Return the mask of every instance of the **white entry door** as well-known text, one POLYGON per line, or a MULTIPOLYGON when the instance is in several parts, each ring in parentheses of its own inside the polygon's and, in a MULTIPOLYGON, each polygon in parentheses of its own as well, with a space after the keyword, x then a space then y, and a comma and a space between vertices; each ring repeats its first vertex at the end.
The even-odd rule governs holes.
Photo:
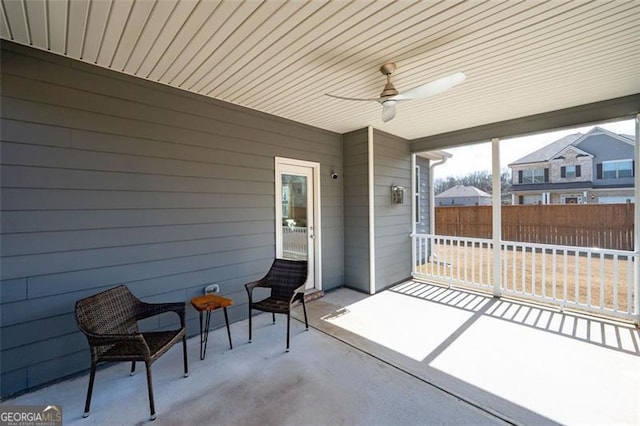
POLYGON ((276 157, 275 161, 276 179, 276 254, 278 258, 304 260, 308 260, 308 276, 306 289, 320 288, 319 266, 320 262, 319 257, 320 234, 319 221, 319 164, 310 162, 276 157))

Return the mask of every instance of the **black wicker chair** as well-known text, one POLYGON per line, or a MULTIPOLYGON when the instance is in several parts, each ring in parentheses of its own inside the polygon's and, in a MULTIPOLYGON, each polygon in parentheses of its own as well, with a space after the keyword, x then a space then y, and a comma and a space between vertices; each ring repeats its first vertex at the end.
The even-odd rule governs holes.
POLYGON ((185 319, 185 303, 145 303, 136 298, 126 286, 122 285, 78 301, 75 306, 75 315, 78 326, 88 339, 91 353, 91 371, 83 418, 89 415, 91 398, 97 363, 104 361, 113 362, 132 361, 131 375, 135 374, 135 361, 144 361, 146 368, 151 420, 156 420, 150 365, 181 339, 183 343, 184 377, 188 377, 185 319), (166 312, 174 312, 178 314, 181 325, 179 329, 166 331, 147 332, 139 333, 137 321, 166 312))
POLYGON ((246 284, 245 285, 249 300, 249 343, 252 339, 252 309, 268 312, 272 313, 273 322, 275 323, 275 314, 287 314, 287 328, 286 351, 289 352, 290 318, 291 306, 297 301, 301 301, 305 319, 305 325, 308 330, 308 325, 306 309, 304 298, 305 283, 307 278, 307 261, 299 261, 280 259, 275 259, 268 273, 260 280, 246 284), (253 301, 252 292, 257 287, 270 288, 270 296, 258 301, 253 301))

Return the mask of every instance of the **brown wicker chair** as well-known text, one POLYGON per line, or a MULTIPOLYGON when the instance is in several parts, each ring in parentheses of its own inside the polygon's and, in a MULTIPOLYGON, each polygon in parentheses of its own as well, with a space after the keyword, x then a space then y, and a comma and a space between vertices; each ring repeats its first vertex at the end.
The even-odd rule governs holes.
POLYGON ((131 375, 135 374, 135 361, 144 361, 146 368, 151 420, 156 420, 150 365, 181 339, 183 343, 184 377, 188 377, 185 319, 185 303, 145 303, 136 298, 126 286, 122 285, 78 301, 75 306, 76 320, 79 328, 87 337, 91 353, 91 371, 83 418, 89 415, 91 398, 97 363, 104 361, 114 362, 131 361, 131 375), (176 312, 180 318, 181 328, 174 330, 139 333, 137 321, 166 312, 176 312))
POLYGON ((290 318, 291 307, 294 302, 299 301, 302 303, 306 327, 308 330, 308 324, 304 296, 305 284, 307 277, 307 261, 299 261, 279 259, 275 259, 268 273, 260 280, 246 284, 245 285, 249 300, 249 342, 252 342, 252 309, 268 312, 272 313, 273 322, 275 323, 275 314, 287 314, 287 328, 286 351, 289 352, 290 318), (253 302, 252 291, 257 287, 270 288, 270 296, 259 301, 253 302))

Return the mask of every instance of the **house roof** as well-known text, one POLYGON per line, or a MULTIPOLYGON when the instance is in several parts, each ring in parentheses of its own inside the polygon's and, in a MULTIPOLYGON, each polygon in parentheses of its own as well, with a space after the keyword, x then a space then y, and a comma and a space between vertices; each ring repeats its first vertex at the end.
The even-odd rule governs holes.
POLYGON ((156 0, 123 1, 60 0, 56 1, 2 1, 0 38, 77 60, 342 134, 370 126, 406 139, 414 139, 578 106, 640 93, 637 65, 640 61, 640 42, 636 28, 640 18, 640 1, 579 2, 564 0, 548 2, 491 1, 487 2, 431 1, 406 2, 370 1, 199 1, 156 0), (392 78, 395 87, 402 92, 458 71, 466 72, 467 81, 444 93, 424 99, 399 103, 397 118, 383 124, 380 105, 376 102, 359 102, 330 98, 325 93, 354 98, 377 98, 386 83, 378 68, 389 61, 398 64, 392 78))
POLYGON ((583 135, 582 133, 577 133, 568 135, 545 146, 509 164, 509 168, 513 165, 522 164, 542 162, 548 161, 555 157, 559 153, 571 145, 583 135))
POLYGON ((535 151, 524 156, 508 165, 510 167, 514 165, 543 162, 550 161, 571 146, 584 153, 586 151, 580 150, 579 145, 589 137, 600 134, 605 134, 611 137, 632 145, 635 144, 633 137, 626 135, 620 135, 597 126, 585 133, 577 133, 568 135, 549 144, 535 151))
POLYGON ((491 197, 491 195, 477 188, 472 186, 467 186, 459 185, 448 189, 439 194, 435 195, 434 199, 435 198, 451 198, 474 197, 491 197))

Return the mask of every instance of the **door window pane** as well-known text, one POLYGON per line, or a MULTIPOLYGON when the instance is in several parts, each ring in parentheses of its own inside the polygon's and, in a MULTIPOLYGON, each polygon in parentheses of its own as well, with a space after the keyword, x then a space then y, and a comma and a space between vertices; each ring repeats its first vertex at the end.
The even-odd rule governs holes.
POLYGON ((307 259, 308 250, 307 227, 307 177, 301 176, 282 174, 282 237, 283 245, 282 249, 283 257, 287 259, 307 259))

